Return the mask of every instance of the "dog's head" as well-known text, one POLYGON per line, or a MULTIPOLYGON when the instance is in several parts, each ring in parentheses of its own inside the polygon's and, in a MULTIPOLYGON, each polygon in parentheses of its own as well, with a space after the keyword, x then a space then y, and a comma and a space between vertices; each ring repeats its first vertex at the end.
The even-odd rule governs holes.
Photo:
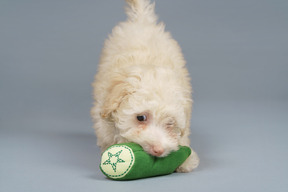
POLYGON ((137 143, 141 145, 145 151, 154 156, 163 157, 178 149, 179 141, 182 136, 189 134, 189 130, 185 127, 189 126, 189 119, 191 107, 190 90, 189 85, 185 86, 181 81, 182 77, 176 78, 174 72, 165 68, 143 69, 136 68, 125 70, 125 73, 120 73, 114 76, 113 84, 110 86, 109 95, 104 102, 101 113, 102 117, 114 122, 115 127, 119 132, 119 136, 124 138, 128 141, 137 143))

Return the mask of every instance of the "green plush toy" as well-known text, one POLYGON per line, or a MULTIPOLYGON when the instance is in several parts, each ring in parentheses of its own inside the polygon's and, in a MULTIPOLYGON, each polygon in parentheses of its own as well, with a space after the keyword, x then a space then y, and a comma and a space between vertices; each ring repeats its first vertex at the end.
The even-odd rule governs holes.
POLYGON ((109 178, 116 180, 130 180, 143 178, 155 176, 164 175, 172 173, 188 158, 191 153, 191 148, 184 146, 179 146, 179 150, 171 153, 165 157, 158 157, 152 156, 145 152, 141 146, 137 144, 133 143, 123 143, 110 146, 102 155, 100 167, 101 171, 109 178))

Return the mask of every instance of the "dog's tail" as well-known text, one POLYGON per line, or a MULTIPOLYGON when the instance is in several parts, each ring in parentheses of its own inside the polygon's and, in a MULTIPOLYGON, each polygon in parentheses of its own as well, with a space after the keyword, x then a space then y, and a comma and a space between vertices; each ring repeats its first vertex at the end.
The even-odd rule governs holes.
POLYGON ((155 1, 154 3, 150 3, 150 0, 126 0, 128 7, 126 8, 126 12, 129 20, 135 22, 141 22, 156 23, 157 21, 157 17, 154 10, 155 6, 155 1))

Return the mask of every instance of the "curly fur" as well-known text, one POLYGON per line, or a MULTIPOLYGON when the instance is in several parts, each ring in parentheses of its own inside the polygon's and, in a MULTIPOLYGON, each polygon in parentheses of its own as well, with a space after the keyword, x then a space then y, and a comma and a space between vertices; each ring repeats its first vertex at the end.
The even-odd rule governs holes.
MULTIPOLYGON (((188 136, 190 133, 190 119, 192 104, 190 79, 181 50, 178 44, 165 29, 164 23, 157 23, 157 17, 154 12, 154 4, 147 0, 126 0, 127 4, 126 12, 128 17, 126 21, 119 24, 113 29, 112 33, 105 42, 101 56, 98 70, 93 84, 95 102, 91 112, 97 137, 97 143, 103 151, 112 144, 127 142, 134 142, 140 144, 146 151, 152 155, 163 157, 167 155, 172 151, 177 150, 179 145, 189 146, 190 142, 188 136), (148 117, 144 123, 137 120, 137 115, 144 115, 148 117)), ((191 155, 184 164, 179 167, 176 171, 183 172, 188 172, 197 167, 199 162, 197 154, 193 151, 191 155)))

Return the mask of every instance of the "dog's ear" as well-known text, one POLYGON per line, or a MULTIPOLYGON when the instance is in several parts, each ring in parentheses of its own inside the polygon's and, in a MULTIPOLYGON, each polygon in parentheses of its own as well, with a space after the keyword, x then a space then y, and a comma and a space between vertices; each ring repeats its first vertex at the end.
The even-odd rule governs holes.
POLYGON ((117 110, 123 100, 125 100, 133 91, 132 86, 128 83, 122 80, 116 80, 114 81, 113 81, 109 89, 108 90, 108 95, 105 99, 101 109, 101 116, 102 118, 106 118, 110 117, 111 113, 117 110))

